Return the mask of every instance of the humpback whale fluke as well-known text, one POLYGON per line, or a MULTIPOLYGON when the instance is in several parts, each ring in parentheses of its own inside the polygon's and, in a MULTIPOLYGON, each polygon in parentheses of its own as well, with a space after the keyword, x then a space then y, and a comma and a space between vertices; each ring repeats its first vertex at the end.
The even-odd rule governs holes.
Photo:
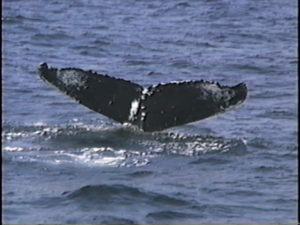
POLYGON ((81 104, 96 112, 100 113, 120 123, 128 123, 133 125, 144 131, 157 131, 203 119, 226 111, 244 102, 247 96, 247 88, 245 84, 241 83, 233 87, 223 86, 217 83, 205 81, 195 81, 173 82, 165 84, 160 84, 146 88, 129 81, 104 75, 91 71, 87 71, 76 68, 66 68, 60 69, 48 67, 46 63, 39 65, 39 73, 40 77, 67 95, 76 100, 81 104))

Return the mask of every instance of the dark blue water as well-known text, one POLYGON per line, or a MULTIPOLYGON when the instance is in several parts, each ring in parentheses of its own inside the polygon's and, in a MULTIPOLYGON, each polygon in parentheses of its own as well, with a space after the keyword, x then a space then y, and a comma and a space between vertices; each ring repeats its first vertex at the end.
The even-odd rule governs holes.
POLYGON ((297 209, 297 87, 297 1, 262 0, 258 1, 210 0, 193 1, 161 0, 148 1, 126 0, 107 1, 5 0, 3 7, 3 119, 3 221, 7 223, 170 223, 275 223, 295 222, 297 209), (124 128, 105 117, 88 110, 47 85, 38 78, 36 68, 42 61, 56 67, 76 67, 93 70, 146 85, 177 80, 210 80, 229 86, 245 81, 249 90, 249 98, 240 108, 213 118, 155 133, 143 133, 124 128))

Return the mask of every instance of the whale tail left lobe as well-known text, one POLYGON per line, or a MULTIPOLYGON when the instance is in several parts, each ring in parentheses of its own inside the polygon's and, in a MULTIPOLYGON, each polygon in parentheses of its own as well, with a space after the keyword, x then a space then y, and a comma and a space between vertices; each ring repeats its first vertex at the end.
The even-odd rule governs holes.
POLYGON ((102 114, 118 122, 122 123, 127 122, 130 109, 132 101, 140 96, 143 88, 137 84, 121 79, 114 78, 106 75, 97 74, 91 71, 86 71, 75 68, 67 68, 63 69, 49 68, 47 64, 44 63, 39 66, 39 74, 42 79, 58 89, 65 94, 76 100, 79 103, 94 111, 102 114))

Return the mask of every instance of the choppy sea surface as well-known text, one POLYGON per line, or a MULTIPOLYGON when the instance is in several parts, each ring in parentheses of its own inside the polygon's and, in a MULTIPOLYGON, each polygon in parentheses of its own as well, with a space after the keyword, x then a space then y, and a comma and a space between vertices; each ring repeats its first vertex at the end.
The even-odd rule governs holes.
POLYGON ((297 172, 297 124, 298 120, 297 107, 297 2, 270 0, 251 1, 241 0, 165 0, 125 0, 108 1, 84 0, 64 1, 50 0, 7 0, 3 2, 3 52, 2 84, 3 94, 2 150, 3 172, 2 184, 3 190, 3 223, 108 223, 127 224, 156 223, 275 223, 297 222, 298 183, 297 172), (37 66, 42 62, 46 62, 55 67, 77 67, 129 80, 146 86, 162 82, 203 79, 229 85, 245 82, 249 90, 249 96, 246 102, 239 108, 213 118, 155 133, 144 133, 128 129, 78 104, 41 81, 37 75, 37 66))

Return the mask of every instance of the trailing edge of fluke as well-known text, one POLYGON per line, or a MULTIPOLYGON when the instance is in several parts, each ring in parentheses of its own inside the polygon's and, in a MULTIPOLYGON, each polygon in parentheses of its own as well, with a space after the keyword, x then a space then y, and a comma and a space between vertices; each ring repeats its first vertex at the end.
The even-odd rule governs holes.
POLYGON ((104 75, 91 71, 87 71, 76 68, 66 68, 60 69, 48 67, 47 63, 41 63, 38 69, 39 74, 42 79, 77 101, 81 104, 96 112, 100 113, 114 120, 123 124, 130 124, 144 131, 158 131, 196 121, 204 119, 230 109, 244 102, 247 96, 247 88, 245 84, 241 83, 235 86, 223 86, 217 83, 204 81, 193 81, 175 82, 164 84, 160 84, 146 88, 129 81, 104 75))

